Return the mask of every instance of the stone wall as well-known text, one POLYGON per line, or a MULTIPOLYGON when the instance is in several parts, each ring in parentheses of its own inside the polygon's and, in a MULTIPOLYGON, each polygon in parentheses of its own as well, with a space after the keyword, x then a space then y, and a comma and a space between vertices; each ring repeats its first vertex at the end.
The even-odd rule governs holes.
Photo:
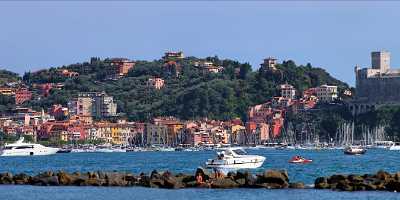
POLYGON ((357 76, 356 89, 356 99, 358 102, 374 104, 395 104, 400 102, 400 77, 380 77, 368 78, 361 76, 357 76))

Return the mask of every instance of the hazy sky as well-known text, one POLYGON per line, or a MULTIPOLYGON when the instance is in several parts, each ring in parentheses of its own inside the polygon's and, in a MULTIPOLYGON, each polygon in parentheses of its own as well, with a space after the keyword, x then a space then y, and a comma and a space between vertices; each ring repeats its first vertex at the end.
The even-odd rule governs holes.
POLYGON ((336 77, 353 85, 354 81, 353 69, 356 64, 364 66, 370 66, 370 51, 385 49, 392 52, 392 66, 400 66, 400 2, 315 2, 294 2, 288 1, 282 2, 260 1, 253 2, 205 1, 192 2, 174 1, 148 2, 128 1, 118 2, 72 1, 68 2, 34 1, 28 2, 19 1, 15 2, 0 2, 0 67, 21 73, 29 70, 33 71, 42 68, 87 61, 91 56, 108 57, 122 57, 151 60, 160 58, 165 50, 183 50, 185 54, 200 57, 217 55, 223 58, 232 58, 251 63, 257 69, 263 58, 269 56, 276 56, 280 61, 290 59, 302 64, 310 63, 324 68, 336 77))

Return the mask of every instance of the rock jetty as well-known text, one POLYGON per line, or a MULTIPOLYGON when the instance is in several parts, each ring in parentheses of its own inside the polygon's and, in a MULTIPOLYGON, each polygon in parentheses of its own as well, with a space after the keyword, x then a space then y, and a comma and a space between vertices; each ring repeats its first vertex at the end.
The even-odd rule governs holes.
MULTIPOLYGON (((12 173, 0 173, 0 184, 4 184, 46 186, 103 186, 132 187, 136 186, 143 187, 172 189, 193 188, 216 188, 220 189, 245 188, 288 189, 286 188, 299 189, 311 188, 300 182, 290 182, 288 174, 285 170, 267 170, 260 174, 252 174, 249 172, 243 172, 229 173, 225 175, 211 173, 199 167, 194 174, 173 173, 169 171, 159 172, 155 170, 148 174, 142 173, 137 175, 125 172, 108 172, 100 171, 81 173, 77 172, 73 173, 69 173, 62 171, 54 172, 50 171, 37 174, 33 176, 22 173, 13 175, 12 173)), ((379 171, 375 174, 371 174, 357 175, 353 174, 349 175, 338 174, 327 177, 320 177, 315 180, 314 189, 329 189, 339 191, 400 191, 400 172, 393 174, 383 171, 379 171)))
POLYGON ((181 174, 183 173, 174 174, 168 171, 163 172, 153 171, 149 174, 142 173, 137 175, 125 172, 105 172, 101 171, 81 173, 77 172, 73 173, 69 173, 62 171, 54 172, 50 171, 41 173, 34 176, 22 173, 18 174, 4 173, 0 173, 0 184, 30 185, 41 186, 111 186, 128 187, 137 186, 155 188, 177 189, 184 188, 219 188, 223 189, 234 188, 265 188, 272 189, 295 188, 304 188, 304 183, 290 183, 287 172, 283 170, 268 170, 261 174, 254 175, 248 172, 244 172, 230 173, 226 175, 216 174, 211 174, 202 168, 198 168, 194 175, 190 174, 181 174))
POLYGON ((391 174, 385 171, 379 171, 375 174, 371 174, 357 175, 353 174, 349 175, 336 174, 329 177, 320 177, 315 180, 315 189, 330 189, 340 191, 391 191, 395 192, 400 191, 400 172, 394 173, 396 174, 391 174))

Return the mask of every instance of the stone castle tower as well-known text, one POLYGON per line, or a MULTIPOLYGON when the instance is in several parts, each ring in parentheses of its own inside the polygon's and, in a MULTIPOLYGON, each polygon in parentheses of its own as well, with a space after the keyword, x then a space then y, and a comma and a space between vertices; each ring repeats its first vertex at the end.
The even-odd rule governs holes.
POLYGON ((376 106, 392 104, 400 104, 400 69, 391 69, 390 62, 390 52, 384 51, 380 51, 376 52, 371 52, 371 68, 361 68, 358 66, 355 67, 356 83, 356 94, 355 105, 358 105, 359 109, 368 108, 375 108, 376 106))

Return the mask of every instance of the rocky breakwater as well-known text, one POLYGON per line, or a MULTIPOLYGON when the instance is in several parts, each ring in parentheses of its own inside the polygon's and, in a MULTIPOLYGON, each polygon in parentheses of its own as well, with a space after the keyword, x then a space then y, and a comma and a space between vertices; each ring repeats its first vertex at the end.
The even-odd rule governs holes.
POLYGON ((315 180, 315 189, 329 189, 341 191, 400 191, 400 172, 394 173, 396 174, 391 174, 385 171, 379 171, 374 174, 354 175, 356 174, 346 175, 338 174, 327 177, 320 177, 315 180))
POLYGON ((50 171, 41 173, 33 176, 23 173, 19 174, 3 173, 0 174, 0 184, 30 185, 41 186, 114 186, 125 187, 136 186, 156 188, 178 189, 183 188, 219 188, 223 189, 234 188, 262 188, 273 189, 296 188, 304 188, 304 183, 290 183, 287 172, 282 170, 268 170, 261 174, 254 175, 249 172, 244 172, 230 173, 226 175, 208 173, 205 169, 200 168, 193 174, 181 174, 183 173, 174 174, 168 171, 164 172, 153 171, 149 174, 142 173, 137 175, 125 172, 104 172, 100 171, 81 173, 77 172, 73 173, 69 173, 62 171, 54 172, 50 171))

